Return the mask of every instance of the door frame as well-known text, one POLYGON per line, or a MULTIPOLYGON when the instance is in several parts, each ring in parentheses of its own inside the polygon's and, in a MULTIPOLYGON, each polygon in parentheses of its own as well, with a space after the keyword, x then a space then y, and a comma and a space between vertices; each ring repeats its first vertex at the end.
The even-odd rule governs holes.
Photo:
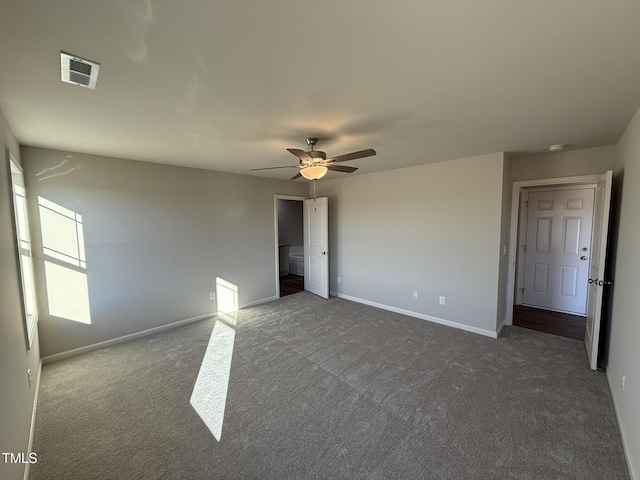
POLYGON ((518 247, 518 238, 521 207, 521 191, 526 188, 550 186, 591 185, 596 184, 602 173, 598 174, 566 177, 558 177, 546 179, 540 179, 516 181, 512 184, 509 241, 506 302, 505 317, 504 325, 513 325, 513 308, 515 301, 516 273, 516 266, 518 247))
POLYGON ((293 200, 302 202, 310 198, 307 196, 295 196, 291 195, 275 194, 274 197, 274 237, 275 259, 275 271, 274 269, 275 276, 276 294, 276 298, 280 298, 280 283, 279 278, 280 277, 279 254, 278 221, 278 200, 293 200))

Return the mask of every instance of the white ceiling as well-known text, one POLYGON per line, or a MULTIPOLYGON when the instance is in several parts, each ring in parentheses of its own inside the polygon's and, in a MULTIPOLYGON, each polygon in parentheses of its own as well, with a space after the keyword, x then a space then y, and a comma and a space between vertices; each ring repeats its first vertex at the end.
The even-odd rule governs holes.
MULTIPOLYGON (((640 102, 640 3, 636 0, 322 0, 220 0, 204 1, 108 0, 0 0, 0 106, 20 144, 248 174, 249 168, 297 164, 297 158, 285 151, 286 147, 307 149, 303 138, 313 135, 326 139, 317 146, 331 156, 374 147, 379 155, 345 163, 360 168, 356 174, 495 152, 536 153, 557 142, 580 148, 616 143, 640 102), (60 82, 60 50, 102 64, 96 91, 60 82)), ((289 179, 296 171, 286 169, 250 173, 289 179)), ((330 171, 327 178, 346 175, 330 171)))

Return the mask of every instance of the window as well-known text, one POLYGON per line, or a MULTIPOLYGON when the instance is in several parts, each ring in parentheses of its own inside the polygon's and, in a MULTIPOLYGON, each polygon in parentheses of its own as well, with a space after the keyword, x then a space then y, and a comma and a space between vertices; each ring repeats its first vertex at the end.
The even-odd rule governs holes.
POLYGON ((26 197, 26 192, 24 184, 24 178, 22 169, 10 153, 10 167, 12 194, 13 207, 17 245, 17 255, 19 260, 22 295, 23 300, 22 305, 24 315, 25 329, 28 348, 31 347, 37 324, 37 312, 33 266, 26 197))

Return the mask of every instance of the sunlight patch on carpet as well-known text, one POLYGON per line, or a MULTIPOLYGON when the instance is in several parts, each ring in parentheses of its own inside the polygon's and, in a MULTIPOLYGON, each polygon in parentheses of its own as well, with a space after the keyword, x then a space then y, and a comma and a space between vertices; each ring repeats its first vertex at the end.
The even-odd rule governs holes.
POLYGON ((225 408, 235 337, 235 330, 222 322, 216 320, 191 397, 190 403, 212 433, 216 440, 220 441, 221 437, 225 408))

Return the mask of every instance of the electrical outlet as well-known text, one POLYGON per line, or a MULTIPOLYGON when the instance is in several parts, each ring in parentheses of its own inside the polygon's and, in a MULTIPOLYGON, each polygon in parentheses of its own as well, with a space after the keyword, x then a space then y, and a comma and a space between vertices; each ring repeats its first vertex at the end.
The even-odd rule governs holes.
POLYGON ((216 298, 216 296, 215 292, 210 292, 209 295, 210 301, 214 301, 216 298))
POLYGON ((444 296, 439 296, 439 303, 440 305, 444 305, 446 304, 446 300, 444 296))
POLYGON ((341 282, 341 278, 339 275, 337 278, 337 283, 340 284, 341 282))
POLYGON ((625 387, 625 383, 626 375, 623 373, 621 377, 621 390, 624 391, 625 387))
POLYGON ((417 299, 418 297, 418 293, 419 292, 415 291, 413 293, 413 299, 417 299))

